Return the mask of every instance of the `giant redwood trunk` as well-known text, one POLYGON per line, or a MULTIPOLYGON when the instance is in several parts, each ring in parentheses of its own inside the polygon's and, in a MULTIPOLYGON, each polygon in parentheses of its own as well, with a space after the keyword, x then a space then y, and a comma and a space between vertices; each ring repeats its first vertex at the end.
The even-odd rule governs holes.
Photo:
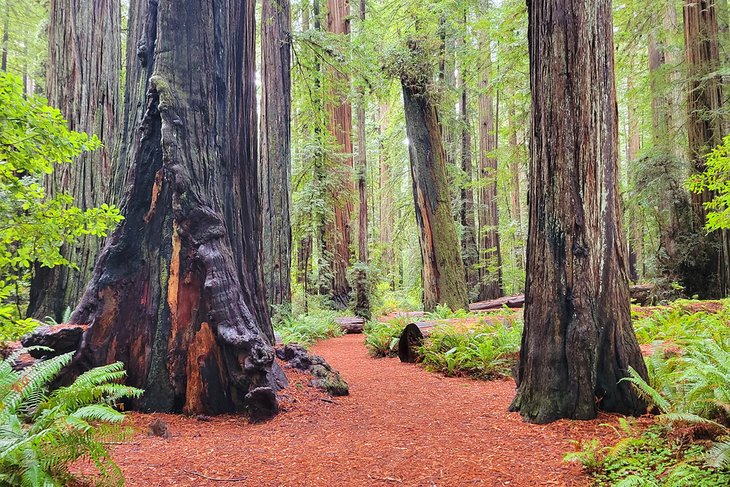
POLYGON ((646 378, 646 369, 631 324, 624 237, 622 227, 617 161, 618 149, 616 92, 614 82, 613 32, 610 0, 568 0, 563 2, 532 0, 528 2, 532 105, 532 124, 525 322, 518 374, 519 387, 512 407, 530 422, 545 423, 561 418, 588 419, 596 417, 597 409, 637 415, 645 411, 646 405, 627 382, 620 382, 631 366, 646 378))
POLYGON ((256 175, 256 119, 254 79, 255 54, 254 2, 195 0, 181 7, 178 1, 162 0, 158 2, 133 2, 130 13, 128 86, 123 137, 128 170, 122 207, 125 219, 105 244, 83 298, 72 314, 72 323, 90 324, 69 371, 76 374, 85 368, 121 360, 128 370, 128 383, 145 389, 144 395, 132 406, 146 410, 213 414, 246 409, 255 420, 268 417, 276 412, 273 339, 258 268, 260 225, 256 175))
MULTIPOLYGON (((336 81, 332 95, 333 100, 326 105, 329 114, 328 127, 337 144, 337 150, 340 154, 338 171, 343 183, 337 194, 332 196, 335 202, 334 213, 334 221, 325 227, 324 244, 325 252, 332 259, 329 263, 330 275, 327 290, 333 305, 339 308, 346 308, 349 302, 350 286, 347 279, 347 272, 351 257, 350 245, 352 240, 351 216, 353 212, 352 194, 354 190, 351 177, 353 163, 352 156, 353 150, 351 133, 352 129, 352 106, 346 98, 347 88, 336 84, 347 84, 347 77, 339 72, 331 72, 336 81)), ((348 36, 350 32, 349 13, 350 15, 349 0, 328 0, 328 10, 327 21, 328 31, 334 34, 348 36)))
POLYGON ((446 170, 446 155, 443 145, 436 111, 424 86, 404 77, 402 83, 404 104, 416 218, 419 229, 419 239, 423 264, 422 277, 424 310, 431 311, 439 304, 445 304, 453 310, 467 309, 468 303, 465 275, 455 223, 451 214, 450 193, 446 170))
POLYGON ((291 157, 290 146, 291 83, 290 76, 290 0, 264 0, 262 7, 261 44, 262 48, 261 61, 262 84, 260 141, 261 145, 259 190, 263 225, 263 270, 269 304, 275 306, 289 303, 291 299, 290 280, 291 246, 291 229, 289 208, 290 192, 291 157))
MULTIPOLYGON (((684 0, 684 22, 685 56, 689 74, 688 93, 688 121, 687 126, 690 156, 693 172, 703 172, 705 168, 705 156, 716 146, 720 144, 725 133, 722 114, 723 98, 722 78, 717 74, 720 64, 720 47, 718 37, 718 14, 715 0, 684 0)), ((696 263, 684 272, 690 277, 695 276, 696 288, 687 291, 699 293, 704 297, 721 297, 727 295, 730 284, 730 244, 728 240, 728 232, 723 230, 709 234, 704 239, 705 259, 698 258, 696 263)), ((694 216, 695 231, 699 233, 703 230, 706 216, 705 203, 711 201, 714 196, 711 192, 707 191, 700 194, 693 193, 691 199, 694 216)))
MULTIPOLYGON (((49 197, 64 192, 73 196, 76 204, 83 210, 107 203, 115 203, 119 200, 111 190, 118 115, 121 111, 119 82, 121 71, 121 16, 119 0, 96 1, 92 0, 52 0, 49 5, 47 83, 47 96, 51 105, 60 109, 67 119, 71 130, 96 134, 104 145, 98 150, 80 155, 74 164, 61 164, 45 179, 45 187, 49 197)), ((81 236, 74 245, 64 245, 61 250, 62 255, 78 267, 62 266, 51 268, 37 267, 31 286, 28 314, 36 317, 51 316, 60 321, 66 307, 77 304, 91 275, 95 261, 103 241, 96 236, 81 236)))
MULTIPOLYGON (((479 121, 479 170, 482 181, 480 187, 479 230, 480 277, 479 300, 495 299, 503 295, 501 265, 502 267, 499 231, 499 220, 497 198, 497 159, 493 153, 497 148, 496 130, 492 96, 489 81, 489 71, 491 67, 491 61, 482 68, 480 83, 480 93, 478 99, 479 121)), ((491 57, 488 42, 479 42, 487 57, 491 57)))

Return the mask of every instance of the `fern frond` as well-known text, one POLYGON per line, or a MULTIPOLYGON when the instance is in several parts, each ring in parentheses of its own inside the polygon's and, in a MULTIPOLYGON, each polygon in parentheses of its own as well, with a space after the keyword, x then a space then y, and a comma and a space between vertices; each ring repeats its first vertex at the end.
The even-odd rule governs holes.
POLYGON ((672 408, 669 402, 657 391, 648 384, 636 371, 633 367, 629 366, 629 377, 625 377, 620 381, 627 381, 633 384, 636 391, 642 398, 654 405, 662 412, 670 412, 672 408))
POLYGON ((718 442, 707 452, 706 461, 709 466, 721 469, 726 468, 730 468, 730 438, 718 442))

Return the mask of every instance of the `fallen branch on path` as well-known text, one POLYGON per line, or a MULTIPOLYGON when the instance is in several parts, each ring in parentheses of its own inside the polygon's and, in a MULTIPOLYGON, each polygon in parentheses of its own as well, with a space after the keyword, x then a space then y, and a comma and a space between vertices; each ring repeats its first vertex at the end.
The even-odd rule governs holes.
POLYGON ((246 480, 248 476, 244 476, 236 478, 221 478, 211 477, 196 471, 182 470, 184 472, 193 475, 198 476, 205 479, 213 481, 226 482, 241 482, 246 480))

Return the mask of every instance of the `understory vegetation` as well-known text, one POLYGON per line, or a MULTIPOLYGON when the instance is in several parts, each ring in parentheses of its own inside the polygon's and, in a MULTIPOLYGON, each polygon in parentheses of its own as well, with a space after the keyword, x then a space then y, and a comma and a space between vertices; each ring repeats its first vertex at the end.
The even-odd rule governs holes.
POLYGON ((638 319, 634 324, 640 343, 651 344, 652 353, 645 359, 649 373, 649 383, 632 370, 629 379, 656 412, 655 424, 642 431, 624 420, 620 420, 620 439, 615 446, 606 446, 596 439, 580 444, 581 451, 568 454, 567 459, 581 462, 599 485, 727 485, 730 481, 730 303, 726 303, 717 313, 701 312, 692 313, 687 301, 658 311, 652 316, 638 319))
POLYGON ((122 426, 125 415, 116 409, 116 405, 125 398, 139 397, 143 391, 119 383, 127 376, 120 362, 92 369, 78 377, 70 386, 57 388, 50 393, 50 386, 59 373, 71 360, 73 353, 64 354, 33 365, 19 372, 13 369, 14 363, 25 350, 19 350, 0 363, 0 485, 45 486, 68 485, 73 478, 68 466, 80 459, 89 460, 98 470, 104 485, 123 485, 124 481, 121 471, 111 458, 107 449, 108 442, 123 440, 131 435, 131 430, 122 426))
POLYGON ((280 336, 281 341, 285 344, 296 343, 306 348, 308 348, 316 342, 325 339, 340 336, 344 334, 343 330, 335 321, 337 313, 326 310, 318 310, 308 313, 304 313, 295 315, 288 314, 278 317, 278 321, 274 324, 274 329, 280 336))

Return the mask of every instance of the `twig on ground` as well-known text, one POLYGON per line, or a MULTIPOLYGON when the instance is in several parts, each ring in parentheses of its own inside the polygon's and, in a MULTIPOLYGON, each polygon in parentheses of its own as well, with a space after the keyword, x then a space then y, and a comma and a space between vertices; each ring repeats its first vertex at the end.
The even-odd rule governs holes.
POLYGON ((184 472, 189 474, 198 476, 205 479, 213 481, 228 482, 241 482, 246 480, 248 476, 244 476, 235 478, 221 478, 211 477, 196 471, 182 470, 184 472))

